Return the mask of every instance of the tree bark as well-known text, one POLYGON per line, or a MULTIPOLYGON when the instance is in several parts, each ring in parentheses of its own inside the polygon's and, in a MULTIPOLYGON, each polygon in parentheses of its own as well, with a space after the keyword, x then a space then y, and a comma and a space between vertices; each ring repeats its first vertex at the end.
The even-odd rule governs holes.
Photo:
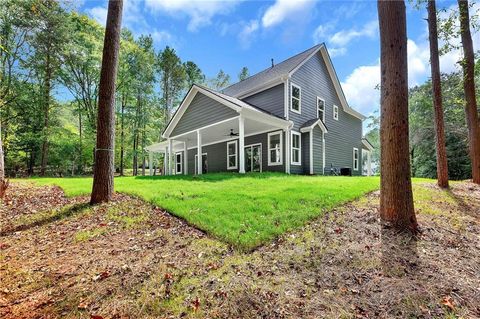
POLYGON ((408 76, 407 53, 406 16, 404 1, 386 1, 378 0, 378 8, 381 54, 381 125, 380 129, 381 147, 381 180, 380 213, 381 218, 384 223, 403 231, 408 230, 413 233, 419 231, 414 210, 410 170, 408 119, 408 76))
POLYGON ((45 76, 44 101, 44 118, 43 137, 41 157, 41 168, 40 175, 45 177, 47 163, 48 159, 48 152, 49 118, 50 102, 51 80, 52 74, 50 57, 50 48, 48 48, 46 53, 45 76))
POLYGON ((124 135, 125 137, 124 128, 124 122, 125 102, 125 97, 123 94, 122 98, 121 111, 121 137, 120 141, 121 145, 120 154, 120 176, 124 176, 124 135))
POLYGON ((2 138, 1 121, 0 119, 0 121, 0 199, 4 197, 8 184, 7 180, 5 178, 4 157, 3 148, 2 138))
POLYGON ((430 49, 431 70, 434 113, 434 122, 436 146, 437 168, 437 182, 440 188, 448 188, 448 167, 445 141, 444 120, 442 101, 440 70, 438 46, 438 35, 437 26, 436 5, 435 0, 429 0, 427 6, 430 49))
POLYGON ((93 186, 90 203, 93 204, 110 201, 114 190, 114 153, 115 131, 115 83, 118 63, 123 0, 109 0, 103 52, 101 73, 100 77, 98 111, 97 126, 97 135, 93 186))
POLYGON ((474 183, 480 184, 480 129, 478 119, 478 113, 475 92, 474 63, 474 54, 471 34, 470 30, 469 7, 468 0, 458 0, 460 19, 461 38, 464 55, 464 59, 462 62, 464 77, 463 83, 466 103, 465 108, 469 139, 469 146, 472 168, 472 178, 474 183))

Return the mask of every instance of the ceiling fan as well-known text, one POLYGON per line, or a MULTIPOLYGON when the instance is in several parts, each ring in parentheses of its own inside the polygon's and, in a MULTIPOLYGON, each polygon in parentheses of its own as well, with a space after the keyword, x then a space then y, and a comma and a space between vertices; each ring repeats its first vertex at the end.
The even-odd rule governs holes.
POLYGON ((234 137, 239 135, 239 133, 234 133, 234 129, 230 129, 230 133, 225 135, 227 136, 234 137))

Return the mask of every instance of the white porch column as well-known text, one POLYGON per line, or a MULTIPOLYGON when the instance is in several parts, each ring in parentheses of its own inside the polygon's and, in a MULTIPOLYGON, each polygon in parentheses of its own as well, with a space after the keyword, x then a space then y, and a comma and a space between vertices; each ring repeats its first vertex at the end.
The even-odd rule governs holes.
POLYGON ((173 145, 173 141, 172 139, 168 139, 169 144, 168 151, 168 175, 173 175, 172 168, 172 157, 173 145))
POLYGON ((314 174, 314 170, 313 163, 314 163, 313 158, 313 130, 314 132, 313 128, 309 133, 309 163, 310 175, 312 175, 314 174))
POLYGON ((149 175, 152 176, 153 176, 153 152, 151 151, 149 151, 149 163, 148 161, 149 167, 149 175))
POLYGON ((183 156, 184 164, 184 175, 187 175, 188 173, 188 156, 187 141, 185 141, 184 144, 184 152, 183 156))
POLYGON ((195 172, 199 175, 201 175, 203 170, 202 163, 202 138, 201 131, 199 130, 197 130, 197 172, 195 172))
POLYGON ((288 174, 290 174, 290 142, 291 132, 289 128, 286 130, 285 131, 285 149, 284 154, 285 172, 288 174))
POLYGON ((325 160, 325 136, 323 131, 322 134, 322 167, 322 175, 325 175, 325 169, 326 165, 325 160))
POLYGON ((372 175, 371 164, 371 151, 368 151, 367 156, 367 176, 371 176, 372 175))
POLYGON ((245 171, 245 162, 244 143, 244 119, 243 115, 240 114, 239 119, 239 173, 244 175, 245 171))
POLYGON ((168 147, 165 148, 165 149, 163 161, 163 175, 167 175, 167 166, 168 168, 167 163, 168 151, 168 147))

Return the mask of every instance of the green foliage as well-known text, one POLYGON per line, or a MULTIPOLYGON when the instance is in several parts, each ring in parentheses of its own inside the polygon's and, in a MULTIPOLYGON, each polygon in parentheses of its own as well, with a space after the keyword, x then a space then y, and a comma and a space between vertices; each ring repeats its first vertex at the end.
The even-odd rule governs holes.
MULTIPOLYGON (((199 176, 133 177, 116 178, 115 183, 117 191, 138 196, 182 218, 215 236, 242 249, 248 250, 269 241, 279 235, 303 225, 311 219, 319 216, 329 209, 356 198, 379 187, 379 179, 375 177, 353 177, 299 176, 274 173, 255 173, 243 175, 231 173, 221 173, 199 176), (241 206, 231 204, 243 202, 241 206)), ((79 178, 49 179, 35 179, 38 184, 54 184, 62 187, 69 196, 88 194, 91 190, 92 178, 79 178)))
POLYGON ((238 77, 239 81, 242 81, 249 77, 249 71, 247 67, 242 67, 242 68, 239 74, 238 73, 238 77))
MULTIPOLYGON (((442 75, 442 88, 445 128, 447 153, 449 170, 449 178, 454 180, 470 178, 470 162, 468 154, 468 135, 465 120, 464 101, 463 97, 462 76, 459 72, 446 75, 442 75)), ((410 143, 410 148, 412 164, 412 172, 413 176, 421 177, 436 178, 436 163, 435 140, 434 122, 431 82, 429 81, 424 84, 416 87, 410 90, 409 107, 410 143)))

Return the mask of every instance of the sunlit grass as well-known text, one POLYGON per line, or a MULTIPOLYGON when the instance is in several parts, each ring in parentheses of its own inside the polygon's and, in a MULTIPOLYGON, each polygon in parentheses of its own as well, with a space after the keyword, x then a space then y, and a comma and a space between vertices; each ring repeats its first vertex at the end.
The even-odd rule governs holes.
MULTIPOLYGON (((115 179, 115 187, 116 191, 136 196, 161 207, 201 229, 241 249, 251 249, 268 241, 285 232, 303 225, 308 221, 341 204, 350 201, 379 188, 379 177, 350 177, 300 176, 275 173, 247 174, 219 173, 200 176, 134 177, 120 177, 115 179)), ((68 196, 86 195, 91 192, 92 178, 39 178, 34 180, 39 184, 54 184, 62 188, 68 196)))

